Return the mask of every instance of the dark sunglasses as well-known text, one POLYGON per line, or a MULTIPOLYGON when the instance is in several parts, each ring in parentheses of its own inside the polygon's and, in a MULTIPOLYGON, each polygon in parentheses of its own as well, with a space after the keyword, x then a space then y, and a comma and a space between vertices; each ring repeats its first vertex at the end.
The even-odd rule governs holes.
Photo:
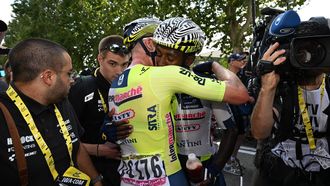
POLYGON ((130 53, 130 52, 126 46, 124 45, 121 46, 117 44, 112 44, 108 46, 102 49, 104 50, 108 50, 116 54, 125 54, 125 55, 130 53))

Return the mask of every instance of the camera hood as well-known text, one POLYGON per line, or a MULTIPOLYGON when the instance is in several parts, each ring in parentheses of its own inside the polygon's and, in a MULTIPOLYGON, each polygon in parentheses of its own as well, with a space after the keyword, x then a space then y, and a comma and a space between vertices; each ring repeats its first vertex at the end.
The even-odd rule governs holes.
POLYGON ((290 44, 290 62, 293 67, 297 69, 330 69, 330 35, 318 35, 314 36, 310 36, 300 37, 293 38, 290 44))

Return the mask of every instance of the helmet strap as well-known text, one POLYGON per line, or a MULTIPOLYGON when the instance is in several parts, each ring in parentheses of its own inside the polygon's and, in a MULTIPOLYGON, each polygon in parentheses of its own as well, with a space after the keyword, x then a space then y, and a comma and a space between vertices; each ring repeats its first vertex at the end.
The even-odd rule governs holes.
POLYGON ((185 68, 189 69, 190 64, 189 66, 187 63, 189 59, 190 61, 190 55, 185 53, 184 53, 182 57, 182 62, 181 66, 185 68))
POLYGON ((155 58, 157 54, 156 51, 152 52, 149 51, 145 45, 143 41, 143 38, 142 38, 137 41, 140 43, 146 54, 146 55, 150 56, 153 63, 153 66, 155 66, 155 58))

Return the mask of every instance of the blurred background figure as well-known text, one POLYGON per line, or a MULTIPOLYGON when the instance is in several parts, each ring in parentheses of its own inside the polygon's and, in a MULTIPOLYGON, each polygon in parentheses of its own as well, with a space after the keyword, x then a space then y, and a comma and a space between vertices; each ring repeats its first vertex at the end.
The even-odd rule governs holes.
POLYGON ((4 21, 0 20, 0 55, 8 55, 9 51, 10 51, 10 49, 2 46, 1 43, 2 43, 5 36, 6 32, 8 28, 7 24, 4 21))
MULTIPOLYGON (((232 154, 230 160, 226 164, 223 171, 235 175, 242 175, 242 170, 243 170, 238 160, 237 155, 239 149, 245 138, 246 133, 250 125, 250 116, 252 112, 253 105, 250 103, 246 103, 239 105, 230 105, 238 130, 239 134, 236 142, 235 148, 232 154)), ((228 69, 236 74, 240 79, 245 86, 247 86, 248 80, 248 76, 246 73, 245 68, 247 64, 247 57, 249 53, 245 52, 239 53, 234 53, 229 56, 228 61, 228 69)))

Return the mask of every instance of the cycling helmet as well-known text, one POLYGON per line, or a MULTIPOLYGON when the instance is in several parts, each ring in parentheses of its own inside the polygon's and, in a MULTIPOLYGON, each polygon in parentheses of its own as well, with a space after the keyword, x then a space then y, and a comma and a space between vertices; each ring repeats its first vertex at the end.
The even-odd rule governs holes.
POLYGON ((124 42, 123 42, 128 48, 132 48, 139 40, 145 37, 152 36, 156 28, 160 23, 160 20, 157 18, 146 17, 144 18, 140 18, 133 21, 125 25, 124 30, 124 35, 123 33, 124 38, 124 42))
POLYGON ((170 18, 162 22, 155 30, 153 38, 155 42, 159 45, 182 51, 184 53, 199 53, 202 49, 206 38, 205 34, 198 25, 189 19, 184 18, 180 17, 173 17, 175 18, 170 18))

